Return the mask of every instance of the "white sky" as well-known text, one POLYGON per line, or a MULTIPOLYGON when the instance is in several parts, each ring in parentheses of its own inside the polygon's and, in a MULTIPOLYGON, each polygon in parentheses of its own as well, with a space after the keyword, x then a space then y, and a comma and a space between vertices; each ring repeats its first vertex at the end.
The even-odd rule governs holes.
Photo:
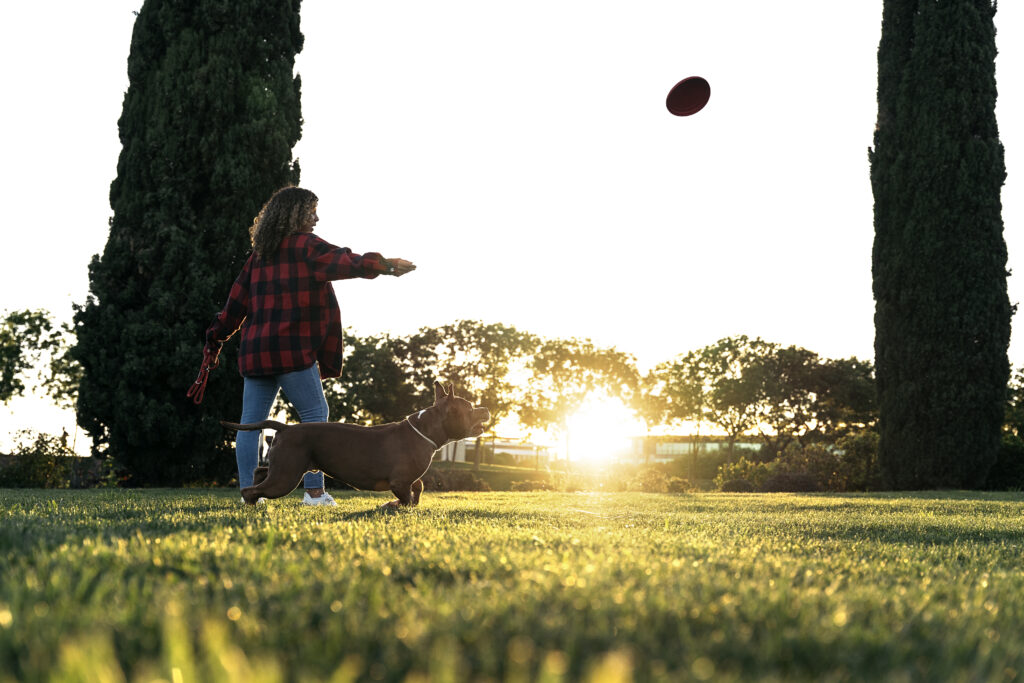
MULTIPOLYGON (((728 335, 743 334, 801 346, 830 357, 873 357, 873 304, 871 289, 872 202, 867 158, 876 112, 876 57, 882 0, 760 2, 525 0, 517 3, 470 0, 355 2, 305 0, 301 16, 306 45, 296 64, 303 81, 304 135, 297 148, 304 184, 320 196, 318 234, 338 245, 412 259, 420 269, 405 277, 339 283, 342 317, 349 332, 409 334, 422 326, 472 319, 509 324, 544 336, 585 337, 636 355, 643 369, 728 335), (664 98, 674 82, 698 74, 711 82, 712 98, 703 112, 682 119, 666 112, 664 98)), ((108 193, 120 149, 116 125, 127 83, 126 63, 137 0, 57 1, 5 5, 0 41, 4 78, 4 200, 7 228, 0 257, 0 309, 47 308, 64 321, 88 293, 87 264, 107 239, 108 193)), ((1002 194, 1011 268, 1020 260, 1024 153, 1024 6, 1004 1, 997 16, 998 115, 1009 175, 1002 194)), ((0 439, 28 422, 43 399, 29 397, 0 410, 0 439)), ((1014 337, 1010 361, 1024 365, 1024 346, 1014 337)), ((1013 276, 1010 300, 1020 302, 1024 285, 1013 276)), ((60 433, 52 414, 40 428, 60 433)), ((73 432, 73 417, 59 418, 73 432)))

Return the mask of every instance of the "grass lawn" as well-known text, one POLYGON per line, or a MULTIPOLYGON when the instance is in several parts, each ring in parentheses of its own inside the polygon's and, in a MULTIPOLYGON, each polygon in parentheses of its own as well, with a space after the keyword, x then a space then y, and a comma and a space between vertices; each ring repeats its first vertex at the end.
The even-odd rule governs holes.
POLYGON ((323 681, 796 680, 1004 681, 1024 679, 1024 495, 939 493, 908 495, 428 493, 417 510, 378 513, 384 494, 340 494, 335 509, 302 508, 296 495, 255 509, 242 507, 236 492, 223 490, 0 491, 0 681, 323 681))
POLYGON ((444 461, 446 462, 434 462, 431 467, 432 472, 450 473, 455 472, 470 473, 484 481, 496 491, 507 491, 511 489, 513 482, 530 481, 550 482, 553 477, 564 476, 564 471, 560 470, 537 469, 533 467, 513 466, 486 464, 476 467, 470 463, 444 461))

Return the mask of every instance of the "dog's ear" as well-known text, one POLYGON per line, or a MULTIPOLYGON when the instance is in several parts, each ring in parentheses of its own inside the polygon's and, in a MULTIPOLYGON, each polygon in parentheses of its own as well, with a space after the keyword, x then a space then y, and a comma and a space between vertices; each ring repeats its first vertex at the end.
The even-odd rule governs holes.
POLYGON ((435 403, 439 403, 438 402, 447 395, 443 385, 438 381, 435 380, 434 385, 434 389, 435 403))

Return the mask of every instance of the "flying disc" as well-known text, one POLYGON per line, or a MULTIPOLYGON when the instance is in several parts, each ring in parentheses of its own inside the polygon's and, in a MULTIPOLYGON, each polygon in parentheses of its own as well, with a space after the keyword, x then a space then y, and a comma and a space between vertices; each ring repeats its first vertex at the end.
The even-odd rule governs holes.
POLYGON ((677 116, 688 116, 696 113, 704 107, 709 100, 711 91, 709 83, 703 78, 698 76, 691 76, 680 81, 669 91, 666 101, 666 105, 669 112, 677 116))

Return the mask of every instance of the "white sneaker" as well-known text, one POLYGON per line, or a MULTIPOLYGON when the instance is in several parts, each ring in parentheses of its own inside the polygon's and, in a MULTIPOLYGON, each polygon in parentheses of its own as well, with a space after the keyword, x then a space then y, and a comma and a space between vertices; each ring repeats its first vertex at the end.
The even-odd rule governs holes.
POLYGON ((322 495, 316 498, 311 497, 307 491, 303 498, 303 504, 313 506, 336 506, 337 504, 335 500, 326 492, 322 495))

